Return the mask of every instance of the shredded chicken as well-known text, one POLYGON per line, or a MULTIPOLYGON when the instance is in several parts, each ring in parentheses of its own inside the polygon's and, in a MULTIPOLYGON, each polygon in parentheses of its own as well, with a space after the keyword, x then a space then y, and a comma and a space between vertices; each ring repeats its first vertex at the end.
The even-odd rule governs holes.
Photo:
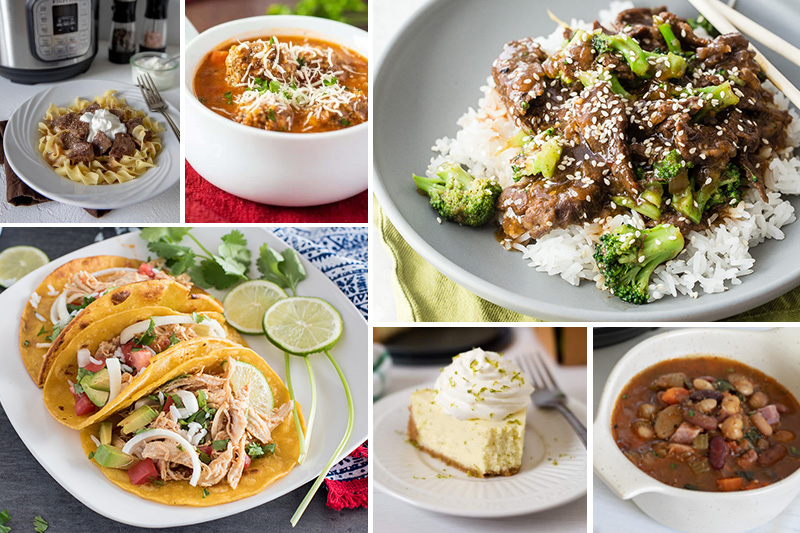
POLYGON ((247 456, 245 448, 246 444, 246 438, 241 438, 236 446, 234 450, 235 457, 227 475, 227 481, 231 488, 236 489, 241 478, 244 468, 247 456))
POLYGON ((151 429, 163 429, 175 432, 179 432, 179 427, 178 425, 169 414, 165 412, 161 412, 156 419, 150 426, 151 429))
POLYGON ((199 486, 212 486, 220 482, 227 475, 233 456, 233 445, 229 442, 225 451, 212 460, 210 464, 201 466, 201 472, 200 479, 198 483, 199 486))
POLYGON ((111 275, 104 281, 100 281, 91 274, 85 271, 80 271, 73 276, 72 281, 66 284, 64 288, 66 295, 66 301, 70 303, 91 294, 100 293, 108 289, 150 279, 149 276, 135 272, 121 271, 111 275))
POLYGON ((178 449, 178 445, 173 441, 163 440, 155 440, 146 443, 140 453, 141 457, 164 461, 191 467, 192 463, 190 456, 185 450, 178 449))
POLYGON ((255 439, 265 444, 272 442, 271 433, 291 412, 293 407, 293 401, 288 401, 279 407, 272 409, 270 413, 265 415, 255 410, 251 410, 248 417, 247 432, 255 439))
POLYGON ((221 405, 222 402, 211 402, 211 397, 213 392, 223 389, 228 381, 224 378, 218 376, 203 374, 192 375, 176 379, 166 384, 161 390, 166 394, 175 390, 196 391, 200 389, 206 389, 209 399, 209 403, 213 406, 221 405))
POLYGON ((238 443, 242 440, 248 423, 247 416, 249 405, 249 389, 246 385, 231 402, 228 414, 228 423, 226 427, 228 434, 234 443, 238 443))

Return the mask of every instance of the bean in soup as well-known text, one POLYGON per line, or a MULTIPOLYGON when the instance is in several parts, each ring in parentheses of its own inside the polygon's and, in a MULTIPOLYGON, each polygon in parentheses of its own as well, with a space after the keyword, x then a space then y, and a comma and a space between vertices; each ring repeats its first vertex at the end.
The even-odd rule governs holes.
POLYGON ((734 491, 756 489, 783 479, 800 468, 800 406, 792 394, 770 377, 737 361, 719 357, 703 356, 662 361, 637 375, 625 386, 617 400, 611 417, 612 431, 617 445, 630 461, 647 474, 671 486, 702 491, 734 491))
POLYGON ((267 130, 297 133, 323 132, 341 129, 365 122, 368 118, 368 62, 363 56, 345 47, 318 39, 299 37, 272 36, 219 47, 205 57, 194 77, 194 91, 200 102, 220 115, 246 125, 267 130))

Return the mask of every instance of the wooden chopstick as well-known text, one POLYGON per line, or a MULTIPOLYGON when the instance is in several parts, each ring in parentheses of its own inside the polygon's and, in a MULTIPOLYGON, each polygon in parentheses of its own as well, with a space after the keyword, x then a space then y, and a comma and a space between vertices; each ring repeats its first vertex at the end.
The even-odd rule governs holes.
POLYGON ((779 36, 768 30, 719 0, 708 0, 716 8, 734 25, 740 30, 748 34, 766 46, 800 67, 800 49, 796 47, 779 36))
MULTIPOLYGON (((764 56, 758 50, 751 42, 749 48, 756 53, 755 59, 766 75, 780 91, 784 93, 795 106, 800 109, 800 91, 764 56)), ((719 11, 711 4, 709 0, 688 0, 716 29, 722 33, 729 33, 738 31, 736 27, 719 11)))

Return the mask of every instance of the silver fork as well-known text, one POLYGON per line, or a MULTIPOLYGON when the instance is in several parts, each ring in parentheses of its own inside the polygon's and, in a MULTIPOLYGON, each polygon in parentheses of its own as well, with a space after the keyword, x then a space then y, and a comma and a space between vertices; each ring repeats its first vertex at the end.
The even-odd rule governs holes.
POLYGON ((547 366, 538 356, 534 355, 532 358, 520 357, 518 363, 520 367, 533 381, 535 389, 531 397, 533 404, 540 408, 557 410, 567 421, 578 435, 584 445, 587 446, 587 431, 584 425, 566 406, 567 398, 559 388, 547 366))
POLYGON ((180 131, 170 116, 167 111, 168 106, 160 94, 149 74, 145 73, 137 77, 138 85, 142 93, 144 99, 148 107, 151 112, 157 112, 162 114, 172 129, 178 140, 180 141, 180 131))

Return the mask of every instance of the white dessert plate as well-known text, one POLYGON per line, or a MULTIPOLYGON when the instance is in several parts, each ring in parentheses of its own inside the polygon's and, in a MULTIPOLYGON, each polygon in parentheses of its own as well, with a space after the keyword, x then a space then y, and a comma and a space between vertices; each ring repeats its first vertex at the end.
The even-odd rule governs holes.
MULTIPOLYGON (((138 87, 129 84, 99 80, 83 80, 62 83, 33 95, 11 115, 4 137, 4 148, 9 164, 19 178, 34 190, 55 201, 84 208, 103 209, 116 209, 146 201, 163 193, 179 181, 180 173, 180 144, 162 116, 149 111, 138 87), (155 159, 156 167, 150 169, 141 176, 126 183, 91 185, 74 182, 57 174, 38 150, 39 133, 38 126, 51 102, 62 108, 75 102, 76 97, 90 100, 112 89, 131 106, 146 113, 159 123, 166 130, 158 134, 162 143, 162 149, 155 159)), ((175 122, 180 126, 180 112, 170 104, 168 111, 175 122)))
MULTIPOLYGON (((55 268, 72 259, 102 254, 119 255, 143 260, 153 255, 136 233, 129 233, 91 245, 61 257, 24 277, 0 295, 0 309, 4 310, 5 320, 0 321, 0 338, 4 339, 3 371, 0 375, 0 401, 14 429, 37 460, 59 484, 85 505, 100 514, 117 521, 141 527, 174 527, 200 523, 232 515, 269 502, 290 492, 318 476, 340 441, 347 423, 347 402, 336 372, 324 356, 311 356, 320 398, 325 399, 317 405, 317 425, 312 433, 307 460, 257 494, 240 500, 211 507, 172 506, 142 499, 113 485, 87 458, 81 446, 78 432, 61 425, 47 411, 42 400, 42 391, 32 382, 19 355, 18 327, 21 311, 41 280, 55 268)), ((342 456, 348 454, 368 438, 368 394, 369 372, 367 364, 367 323, 339 288, 304 258, 308 278, 297 287, 299 295, 323 297, 340 312, 344 325, 342 336, 332 351, 348 380, 355 405, 355 418, 353 432, 342 456)), ((284 356, 262 336, 246 335, 245 339, 250 347, 265 359, 281 378, 285 379, 284 356)), ((311 393, 304 362, 297 356, 291 359, 294 389, 299 402, 307 413, 311 393)), ((262 228, 240 228, 247 238, 250 250, 255 254, 263 242, 282 252, 288 245, 262 228)), ((208 248, 216 248, 227 228, 194 228, 192 234, 208 248)), ((222 291, 210 290, 215 297, 222 297, 222 291)), ((325 498, 325 490, 320 490, 315 498, 325 498)), ((274 527, 290 530, 287 522, 274 527)))
MULTIPOLYGON (((421 387, 414 387, 392 394, 373 405, 373 478, 377 487, 408 503, 436 512, 464 517, 502 517, 528 514, 563 505, 585 494, 587 490, 587 451, 566 421, 556 412, 528 407, 522 467, 518 474, 508 477, 480 478, 472 477, 417 449, 408 442, 407 431, 409 399, 412 393, 421 387)), ((568 407, 582 420, 586 420, 586 406, 571 399, 568 407)))

